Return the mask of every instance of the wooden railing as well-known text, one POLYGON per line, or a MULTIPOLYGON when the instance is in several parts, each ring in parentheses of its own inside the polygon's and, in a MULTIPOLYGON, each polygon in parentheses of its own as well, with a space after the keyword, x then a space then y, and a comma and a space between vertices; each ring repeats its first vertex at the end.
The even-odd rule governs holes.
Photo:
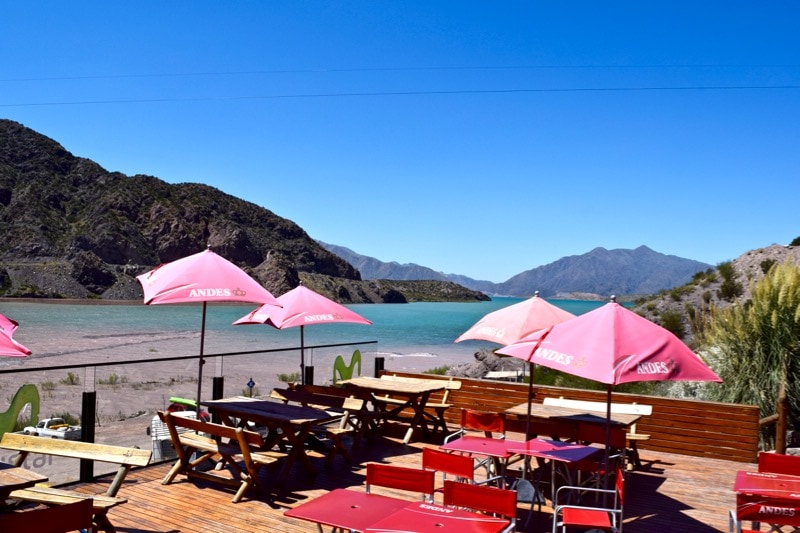
MULTIPOLYGON (((620 393, 613 392, 613 402, 646 404, 652 406, 652 414, 644 417, 637 423, 637 431, 652 435, 648 441, 640 443, 641 449, 744 462, 757 462, 759 427, 759 410, 757 406, 670 398, 620 393)), ((446 422, 453 427, 458 425, 460 418, 460 409, 464 407, 490 411, 502 411, 526 401, 528 396, 528 384, 458 377, 462 384, 461 390, 451 391, 448 400, 452 406, 445 415, 446 422)), ((561 397, 579 400, 606 401, 607 392, 541 386, 533 385, 534 401, 541 403, 545 397, 561 397)), ((443 376, 390 372, 399 376, 422 377, 436 379, 450 379, 443 376)), ((515 427, 513 421, 510 430, 524 432, 524 427, 515 427)), ((430 401, 438 401, 435 394, 430 401)))

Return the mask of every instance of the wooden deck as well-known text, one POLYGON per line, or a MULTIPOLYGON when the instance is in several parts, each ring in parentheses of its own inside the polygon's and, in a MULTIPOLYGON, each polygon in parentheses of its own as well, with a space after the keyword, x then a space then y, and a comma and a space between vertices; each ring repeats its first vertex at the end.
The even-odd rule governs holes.
MULTIPOLYGON (((163 464, 132 471, 119 493, 130 501, 113 509, 108 516, 121 533, 195 533, 242 531, 298 532, 317 531, 314 524, 285 518, 282 511, 337 487, 352 487, 363 490, 366 461, 378 461, 419 467, 421 463, 421 447, 436 446, 438 442, 402 444, 398 431, 396 435, 380 437, 372 444, 365 443, 353 452, 353 464, 350 468, 339 457, 332 468, 325 470, 323 455, 315 454, 314 462, 319 474, 309 479, 297 465, 288 483, 270 503, 253 490, 238 504, 231 503, 232 491, 223 486, 186 480, 182 475, 171 485, 163 486, 160 482, 170 465, 163 464)), ((737 470, 756 470, 754 464, 704 458, 644 450, 642 454, 643 468, 627 476, 625 511, 625 532, 660 533, 667 531, 705 533, 728 531, 727 512, 734 506, 733 481, 737 470)), ((525 531, 539 533, 550 531, 551 509, 545 506, 540 513, 534 515, 525 531)), ((82 491, 95 492, 101 485, 72 485, 82 491)), ((520 528, 526 517, 527 507, 520 506, 520 528)), ((268 483, 269 472, 261 474, 268 483)), ((509 438, 521 437, 510 433, 509 438)))

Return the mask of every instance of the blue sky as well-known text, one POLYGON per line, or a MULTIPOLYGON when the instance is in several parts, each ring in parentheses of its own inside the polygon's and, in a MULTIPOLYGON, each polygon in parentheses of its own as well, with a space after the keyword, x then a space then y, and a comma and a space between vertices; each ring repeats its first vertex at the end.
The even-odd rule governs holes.
POLYGON ((0 35, 0 117, 20 122, 111 171, 152 175, 171 183, 201 182, 249 200, 299 224, 313 237, 386 261, 421 264, 442 272, 501 282, 520 272, 601 246, 609 249, 647 246, 659 252, 716 264, 770 243, 786 244, 799 235, 800 159, 800 5, 796 2, 717 1, 691 2, 251 1, 195 2, 14 2, 4 6, 0 35))

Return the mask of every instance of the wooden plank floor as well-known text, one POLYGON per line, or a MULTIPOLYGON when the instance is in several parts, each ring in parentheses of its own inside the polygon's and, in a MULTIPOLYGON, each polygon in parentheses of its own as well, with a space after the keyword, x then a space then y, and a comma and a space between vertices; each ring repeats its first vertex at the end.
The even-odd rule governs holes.
MULTIPOLYGON (((316 525, 283 517, 283 511, 337 487, 352 487, 363 490, 366 461, 379 461, 418 467, 421 463, 421 447, 438 444, 436 442, 405 445, 396 437, 379 437, 373 444, 365 443, 353 452, 353 466, 348 466, 339 456, 331 469, 325 469, 323 456, 316 454, 314 461, 318 471, 315 477, 307 477, 297 464, 287 485, 270 503, 254 491, 238 504, 231 503, 232 491, 220 485, 185 480, 181 475, 172 485, 164 486, 160 482, 170 465, 162 464, 130 472, 119 494, 130 501, 111 510, 110 517, 120 533, 196 533, 241 531, 298 532, 316 531, 316 525)), ((683 532, 708 533, 728 530, 727 513, 734 505, 733 482, 737 470, 755 470, 755 465, 642 450, 643 468, 626 477, 625 532, 683 532)), ((528 529, 521 529, 528 509, 520 506, 520 530, 535 533, 550 532, 551 509, 546 506, 532 517, 528 529)), ((79 490, 102 492, 106 485, 79 485, 79 490)), ((264 481, 269 482, 269 473, 264 473, 264 481)))

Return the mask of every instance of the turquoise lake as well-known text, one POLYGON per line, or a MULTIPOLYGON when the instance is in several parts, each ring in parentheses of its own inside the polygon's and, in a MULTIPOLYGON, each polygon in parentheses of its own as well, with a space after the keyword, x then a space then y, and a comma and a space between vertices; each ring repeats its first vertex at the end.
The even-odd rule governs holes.
MULTIPOLYGON (((114 349, 122 356, 143 339, 168 339, 183 353, 169 355, 198 354, 202 314, 202 306, 186 305, 104 305, 61 303, 36 303, 0 301, 0 312, 21 323, 14 337, 34 352, 34 356, 51 356, 103 348, 114 349)), ((363 304, 348 306, 373 322, 372 326, 345 324, 308 326, 304 328, 306 345, 364 341, 376 341, 375 353, 398 356, 422 356, 469 359, 482 347, 498 347, 490 343, 481 341, 452 342, 457 337, 488 312, 519 302, 519 298, 496 298, 489 302, 465 303, 363 304)), ((205 354, 235 352, 299 345, 298 327, 280 331, 268 326, 250 325, 232 326, 232 322, 251 311, 254 305, 210 304, 207 309, 205 347, 205 354)), ((549 300, 576 315, 598 308, 603 302, 567 300, 549 300)))

